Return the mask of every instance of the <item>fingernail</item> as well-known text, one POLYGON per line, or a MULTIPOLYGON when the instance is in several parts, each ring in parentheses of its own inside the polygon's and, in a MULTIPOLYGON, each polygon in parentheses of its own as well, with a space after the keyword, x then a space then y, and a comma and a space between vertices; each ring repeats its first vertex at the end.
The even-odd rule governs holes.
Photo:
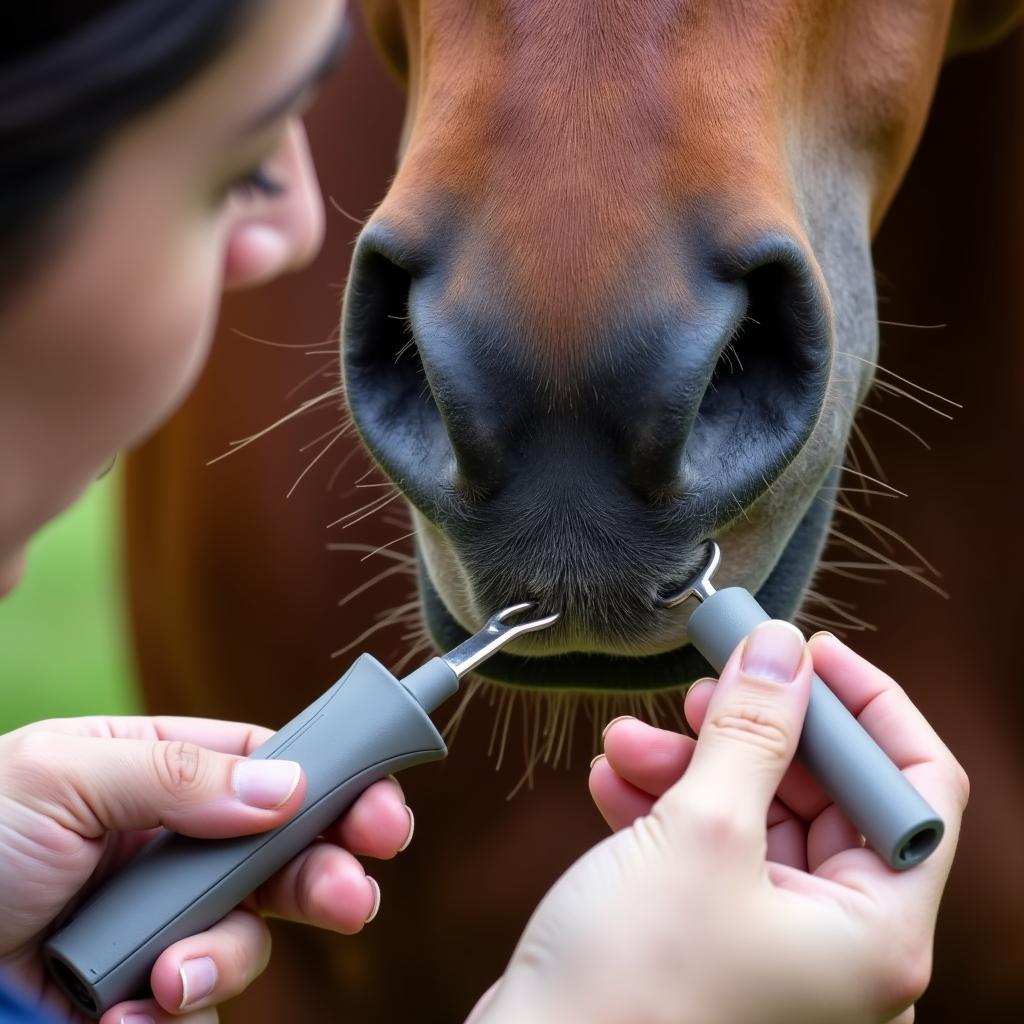
POLYGON ((591 760, 590 765, 590 769, 593 769, 594 767, 600 760, 605 759, 605 754, 602 753, 597 755, 591 760))
POLYGON ((155 1024, 154 1018, 146 1014, 138 1013, 128 1013, 121 1017, 119 1024, 155 1024))
POLYGON ((184 961, 179 969, 182 986, 182 999, 178 1010, 183 1010, 198 1003, 212 993, 217 983, 218 977, 217 967, 213 959, 209 957, 201 957, 184 961))
POLYGON ((837 639, 834 634, 826 630, 820 630, 816 632, 809 638, 808 643, 820 637, 825 638, 837 639))
POLYGON ((411 844, 415 829, 415 818, 411 807, 405 804, 405 809, 409 817, 409 827, 407 835, 402 845, 398 848, 398 852, 404 851, 411 844))
POLYGON ((611 727, 618 722, 626 720, 635 719, 635 716, 629 715, 621 715, 611 720, 604 728, 602 732, 602 743, 611 727))
POLYGON ((793 624, 779 620, 771 620, 758 626, 748 638, 742 656, 742 670, 748 675, 762 679, 786 683, 792 682, 801 664, 804 646, 803 636, 793 624))
POLYGON ((700 677, 693 682, 688 689, 693 689, 702 684, 706 683, 717 684, 717 678, 711 677, 700 677))
POLYGON ((374 920, 379 910, 381 902, 381 893, 380 888, 375 879, 370 876, 366 876, 366 880, 371 886, 374 892, 374 902, 370 913, 365 920, 365 923, 368 924, 374 920))
POLYGON ((238 799, 247 805, 263 809, 275 809, 285 804, 295 791, 301 779, 301 768, 297 762, 282 760, 242 760, 236 765, 233 776, 233 787, 238 799))

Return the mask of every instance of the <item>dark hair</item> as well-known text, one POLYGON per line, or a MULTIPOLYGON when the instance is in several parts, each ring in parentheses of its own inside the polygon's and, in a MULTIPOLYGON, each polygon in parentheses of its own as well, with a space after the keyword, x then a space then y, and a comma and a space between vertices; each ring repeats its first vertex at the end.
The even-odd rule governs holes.
POLYGON ((213 60, 226 46, 261 0, 75 0, 33 0, 5 25, 0 44, 0 285, 25 266, 45 243, 46 227, 102 145, 125 122, 164 99, 213 60))

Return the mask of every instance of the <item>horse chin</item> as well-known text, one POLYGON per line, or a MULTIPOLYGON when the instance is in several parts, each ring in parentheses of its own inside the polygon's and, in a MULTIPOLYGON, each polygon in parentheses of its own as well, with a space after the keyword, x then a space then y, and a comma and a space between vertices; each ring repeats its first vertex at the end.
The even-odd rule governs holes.
MULTIPOLYGON (((709 673, 709 665, 685 639, 676 649, 655 655, 636 657, 587 652, 532 656, 504 653, 495 654, 477 669, 477 674, 500 684, 536 690, 589 690, 599 692, 648 692, 678 689, 709 673)), ((813 500, 756 597, 773 618, 790 619, 796 613, 822 550, 830 518, 831 502, 826 500, 813 500)), ((440 650, 449 650, 466 639, 469 634, 454 618, 430 578, 422 558, 418 556, 418 580, 424 616, 429 633, 440 650)), ((837 472, 830 473, 818 495, 835 487, 837 472)))

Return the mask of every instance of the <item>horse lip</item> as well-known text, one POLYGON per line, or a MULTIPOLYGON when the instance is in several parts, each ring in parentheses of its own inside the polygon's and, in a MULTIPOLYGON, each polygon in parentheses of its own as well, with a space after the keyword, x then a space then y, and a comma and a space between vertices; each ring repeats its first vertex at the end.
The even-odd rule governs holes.
MULTIPOLYGON (((561 654, 530 656, 499 652, 477 667, 476 674, 493 681, 536 690, 651 690, 675 690, 684 682, 706 673, 707 668, 698 652, 686 642, 679 647, 666 653, 643 658, 579 652, 561 654), (643 678, 642 687, 629 682, 643 678)), ((429 633, 440 648, 456 645, 468 635, 449 612, 421 564, 419 573, 421 599, 429 633)))
MULTIPOLYGON (((677 690, 709 672, 709 666, 697 650, 684 640, 678 647, 660 654, 637 657, 583 652, 531 657, 501 652, 479 666, 477 674, 498 683, 538 690, 576 690, 634 692, 640 691, 677 690)), ((789 619, 796 611, 824 541, 831 509, 827 501, 812 500, 765 583, 755 596, 771 617, 789 619)), ((422 560, 418 556, 418 575, 423 610, 428 630, 437 645, 443 649, 455 646, 469 635, 452 616, 432 584, 422 560)), ((827 494, 839 475, 836 468, 823 481, 817 495, 827 494)))

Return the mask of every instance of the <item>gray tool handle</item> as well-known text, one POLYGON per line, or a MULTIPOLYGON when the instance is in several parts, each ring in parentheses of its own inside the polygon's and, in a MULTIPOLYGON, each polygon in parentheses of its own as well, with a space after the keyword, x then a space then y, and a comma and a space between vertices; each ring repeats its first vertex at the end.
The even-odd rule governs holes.
MULTIPOLYGON (((811 696, 797 754, 807 769, 862 834, 871 848, 895 870, 906 870, 928 857, 937 846, 945 829, 941 819, 820 678, 813 675, 811 696)), ((755 627, 770 618, 746 589, 728 587, 709 596, 693 613, 688 624, 689 639, 719 672, 734 650, 755 627)))
POLYGON ((308 787, 301 811, 285 825, 266 833, 225 840, 201 840, 170 833, 157 838, 82 907, 72 921, 52 937, 44 950, 50 970, 74 1003, 95 1018, 117 1002, 147 993, 151 969, 160 953, 177 940, 207 930, 323 832, 373 782, 403 768, 445 757, 447 747, 423 709, 409 691, 372 657, 363 654, 334 686, 254 752, 251 757, 291 759, 303 765, 308 787))

